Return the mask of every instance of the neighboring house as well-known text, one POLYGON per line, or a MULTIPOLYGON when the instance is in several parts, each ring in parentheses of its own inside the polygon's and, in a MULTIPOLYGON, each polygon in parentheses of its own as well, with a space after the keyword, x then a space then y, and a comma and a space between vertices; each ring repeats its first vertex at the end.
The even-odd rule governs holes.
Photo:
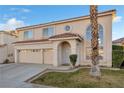
POLYGON ((124 46, 124 38, 120 38, 118 39, 113 41, 112 44, 115 45, 124 46))
POLYGON ((5 63, 3 62, 7 59, 9 59, 10 62, 14 62, 14 48, 12 44, 12 43, 16 41, 16 36, 12 34, 9 32, 4 31, 0 31, 0 63, 5 63))
MULTIPOLYGON (((91 65, 91 32, 90 17, 89 15, 87 16, 82 16, 80 17, 63 20, 53 22, 42 24, 35 25, 19 28, 15 29, 18 31, 19 38, 18 36, 18 41, 14 43, 15 49, 15 62, 18 63, 34 63, 47 64, 51 64, 54 66, 59 66, 65 64, 70 64, 69 55, 72 54, 76 54, 78 55, 77 64, 75 65, 91 65)), ((105 66, 111 67, 112 65, 112 19, 116 12, 115 10, 112 10, 108 11, 102 12, 98 14, 99 32, 99 51, 100 55, 99 57, 100 61, 100 65, 105 66)))

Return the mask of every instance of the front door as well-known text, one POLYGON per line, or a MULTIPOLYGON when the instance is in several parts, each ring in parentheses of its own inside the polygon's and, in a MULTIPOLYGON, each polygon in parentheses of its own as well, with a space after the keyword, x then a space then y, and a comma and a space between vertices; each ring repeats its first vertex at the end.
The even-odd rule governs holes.
POLYGON ((69 44, 65 42, 65 43, 62 44, 62 64, 70 64, 70 60, 69 57, 71 50, 70 49, 70 45, 69 44))

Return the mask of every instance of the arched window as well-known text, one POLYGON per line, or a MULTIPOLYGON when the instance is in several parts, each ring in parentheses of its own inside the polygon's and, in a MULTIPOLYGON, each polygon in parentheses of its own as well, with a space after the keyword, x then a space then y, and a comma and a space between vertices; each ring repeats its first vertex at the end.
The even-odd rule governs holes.
MULTIPOLYGON (((86 30, 86 58, 87 60, 91 58, 91 41, 92 37, 91 32, 91 25, 89 25, 86 30)), ((103 32, 104 30, 102 25, 100 24, 99 23, 98 28, 99 32, 98 30, 99 38, 98 37, 99 42, 99 56, 100 54, 99 58, 102 59, 103 59, 103 32)))

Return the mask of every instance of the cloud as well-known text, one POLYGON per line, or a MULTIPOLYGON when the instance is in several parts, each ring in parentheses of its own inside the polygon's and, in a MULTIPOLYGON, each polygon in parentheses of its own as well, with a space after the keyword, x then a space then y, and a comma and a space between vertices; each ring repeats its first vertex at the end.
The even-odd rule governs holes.
POLYGON ((22 8, 21 11, 23 12, 27 12, 27 13, 31 11, 30 9, 22 8))
POLYGON ((0 24, 0 30, 6 30, 6 31, 10 30, 14 30, 19 27, 25 26, 25 25, 24 21, 20 20, 15 19, 17 18, 13 18, 9 19, 4 25, 4 23, 0 24))
POLYGON ((114 17, 113 21, 114 23, 121 22, 122 18, 122 16, 117 16, 115 17, 114 17))
POLYGON ((26 13, 31 12, 31 10, 26 8, 10 8, 11 11, 21 12, 25 12, 26 13))
POLYGON ((0 17, 4 20, 8 20, 10 16, 6 14, 4 14, 4 15, 0 17))

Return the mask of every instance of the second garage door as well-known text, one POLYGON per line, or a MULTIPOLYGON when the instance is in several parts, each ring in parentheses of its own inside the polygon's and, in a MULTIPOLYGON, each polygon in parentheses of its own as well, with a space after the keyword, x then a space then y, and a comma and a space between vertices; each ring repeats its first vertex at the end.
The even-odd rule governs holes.
POLYGON ((53 64, 53 50, 51 49, 44 49, 43 54, 43 60, 44 64, 53 64))

